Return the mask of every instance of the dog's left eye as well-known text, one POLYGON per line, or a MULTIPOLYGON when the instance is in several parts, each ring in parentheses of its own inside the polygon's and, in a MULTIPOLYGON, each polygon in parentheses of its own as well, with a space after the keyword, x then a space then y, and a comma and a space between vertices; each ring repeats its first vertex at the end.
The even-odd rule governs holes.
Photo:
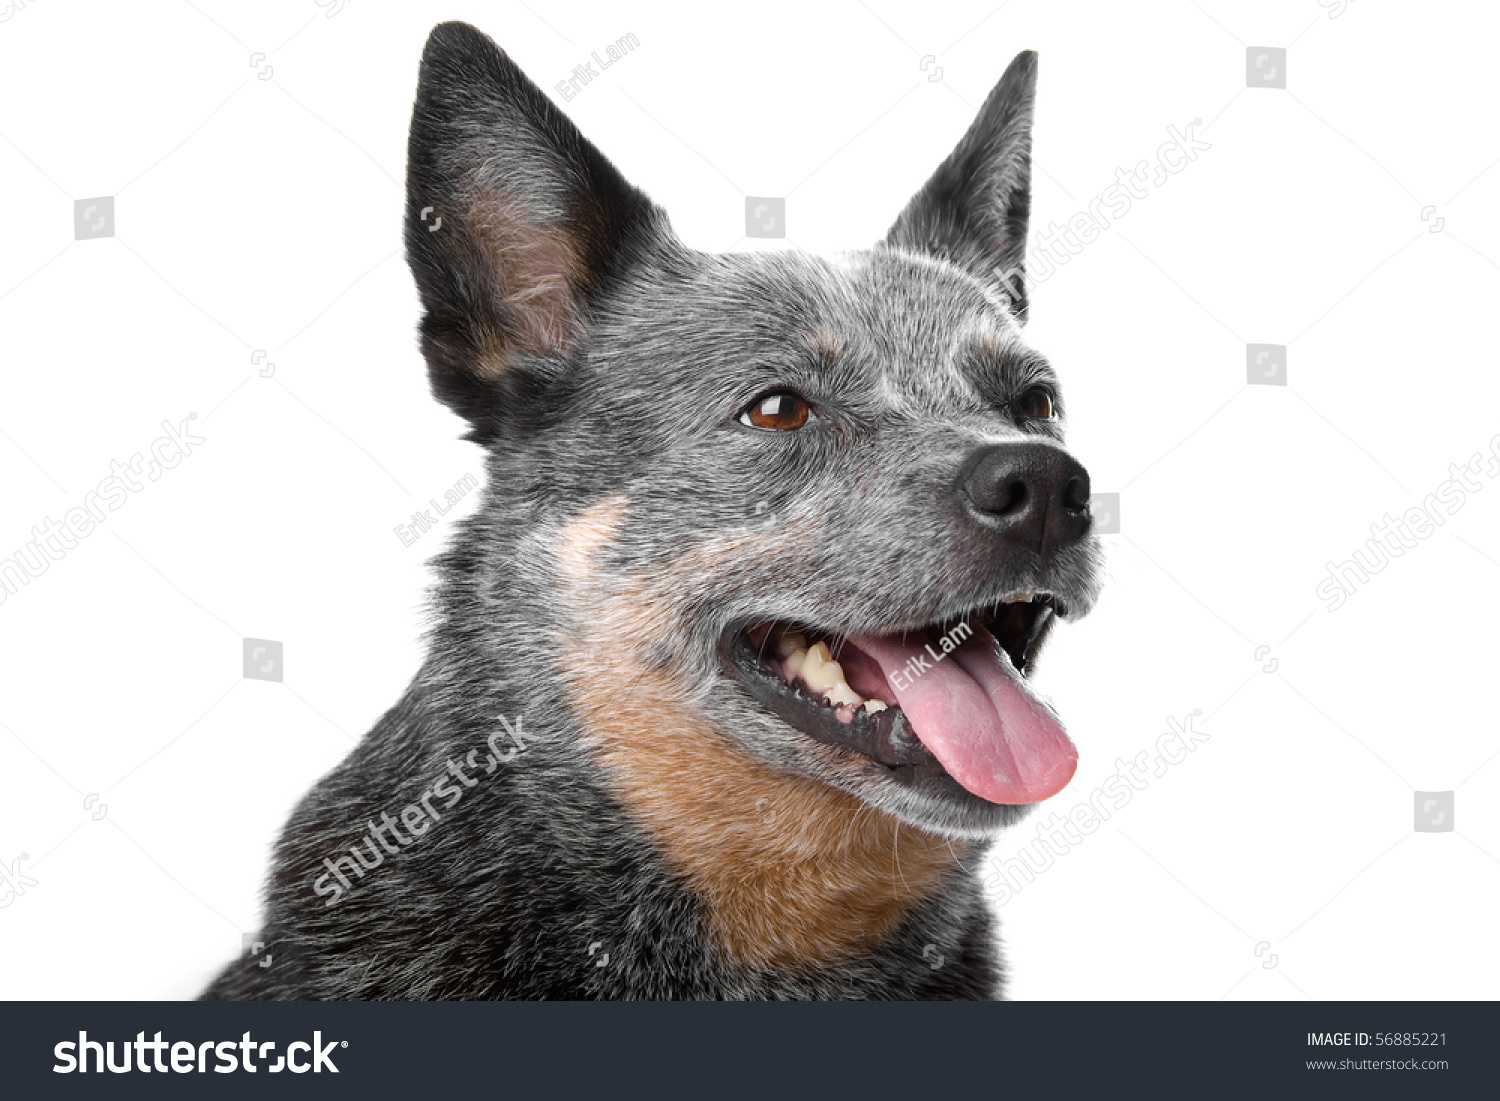
POLYGON ((1043 388, 1037 387, 1029 390, 1019 398, 1015 404, 1015 408, 1022 416, 1032 419, 1051 419, 1054 414, 1053 401, 1050 393, 1043 388))
POLYGON ((747 426, 762 429, 785 431, 795 430, 804 426, 810 416, 810 406, 800 395, 789 391, 777 391, 759 397, 740 413, 739 422, 747 426))

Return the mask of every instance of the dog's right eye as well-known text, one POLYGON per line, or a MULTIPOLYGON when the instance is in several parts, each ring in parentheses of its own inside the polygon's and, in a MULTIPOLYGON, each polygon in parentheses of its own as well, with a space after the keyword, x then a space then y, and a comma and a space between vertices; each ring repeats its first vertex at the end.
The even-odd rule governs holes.
POLYGON ((753 428, 783 431, 795 430, 804 426, 810 416, 810 408, 805 399, 792 391, 778 391, 760 396, 738 415, 740 423, 753 428))

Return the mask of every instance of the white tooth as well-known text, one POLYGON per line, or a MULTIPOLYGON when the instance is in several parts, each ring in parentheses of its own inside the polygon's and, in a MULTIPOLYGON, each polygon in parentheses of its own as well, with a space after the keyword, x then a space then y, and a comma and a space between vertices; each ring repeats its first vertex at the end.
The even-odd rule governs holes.
POLYGON ((798 650, 805 650, 807 645, 805 637, 799 632, 790 630, 781 634, 777 642, 778 656, 785 658, 798 650))
POLYGON ((1002 598, 1001 602, 1005 604, 1018 603, 1027 603, 1032 602, 1035 593, 1027 591, 1014 593, 1002 598))
POLYGON ((820 641, 812 646, 799 672, 810 688, 819 692, 845 682, 841 665, 832 659, 826 644, 820 641))
POLYGON ((864 697, 843 681, 839 681, 824 693, 822 697, 834 706, 858 706, 864 703, 864 697))
POLYGON ((799 648, 785 657, 785 666, 789 675, 795 676, 800 672, 808 656, 808 650, 799 648))
POLYGON ((805 677, 828 660, 830 656, 826 646, 822 643, 817 643, 806 651, 798 671, 805 677))
POLYGON ((864 710, 868 713, 874 713, 886 710, 888 706, 886 703, 878 699, 871 699, 864 702, 864 710))
POLYGON ((824 694, 825 700, 835 706, 845 706, 856 707, 863 703, 864 699, 851 688, 844 681, 840 681, 827 689, 824 694))
POLYGON ((830 660, 820 667, 820 673, 824 682, 820 685, 820 689, 826 689, 841 685, 847 684, 840 662, 830 660))

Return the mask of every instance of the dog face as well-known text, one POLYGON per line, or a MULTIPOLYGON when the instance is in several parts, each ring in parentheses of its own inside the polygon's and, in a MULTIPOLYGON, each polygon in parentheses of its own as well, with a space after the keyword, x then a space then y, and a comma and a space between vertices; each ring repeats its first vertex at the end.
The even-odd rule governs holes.
POLYGON ((586 727, 609 712, 733 748, 731 759, 832 787, 930 832, 980 838, 1067 784, 1077 762, 1072 743, 1024 678, 1055 618, 1083 615, 1097 596, 1098 547, 1089 533, 1089 476, 1062 446, 1063 404, 1055 371, 1021 336, 1034 54, 1017 57, 960 143, 875 249, 833 262, 788 252, 708 256, 680 245, 662 213, 620 176, 487 37, 459 23, 436 29, 425 53, 409 148, 407 250, 425 308, 422 338, 435 392, 472 423, 472 436, 492 451, 490 487, 527 526, 495 574, 524 575, 556 595, 556 615, 545 647, 586 727))

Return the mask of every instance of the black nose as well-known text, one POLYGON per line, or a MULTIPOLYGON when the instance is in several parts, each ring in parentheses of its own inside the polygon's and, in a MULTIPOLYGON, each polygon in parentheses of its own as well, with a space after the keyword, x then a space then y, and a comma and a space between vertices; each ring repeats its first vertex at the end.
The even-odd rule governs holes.
POLYGON ((987 527, 1024 546, 1034 548, 1044 555, 1084 536, 1090 527, 1089 501, 1091 493, 1089 475, 1083 466, 1058 445, 1036 441, 1017 441, 988 446, 972 456, 960 481, 960 493, 967 498, 971 512, 987 527))

